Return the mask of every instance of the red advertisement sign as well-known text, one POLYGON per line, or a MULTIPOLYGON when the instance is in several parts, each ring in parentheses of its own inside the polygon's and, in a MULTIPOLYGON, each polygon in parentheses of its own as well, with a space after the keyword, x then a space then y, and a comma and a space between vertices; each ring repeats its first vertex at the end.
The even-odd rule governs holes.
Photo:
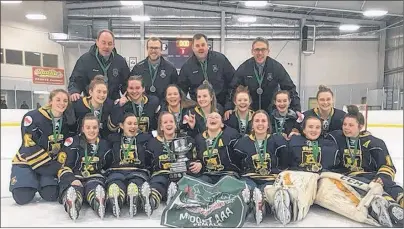
POLYGON ((32 67, 33 83, 38 84, 60 85, 64 85, 64 71, 63 69, 44 67, 32 67))

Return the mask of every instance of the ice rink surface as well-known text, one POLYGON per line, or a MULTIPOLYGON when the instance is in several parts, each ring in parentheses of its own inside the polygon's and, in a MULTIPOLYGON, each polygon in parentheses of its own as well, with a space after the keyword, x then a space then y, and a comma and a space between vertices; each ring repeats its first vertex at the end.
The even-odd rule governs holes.
MULTIPOLYGON (((9 189, 9 184, 11 168, 11 160, 21 143, 20 131, 19 127, 1 127, 1 227, 160 227, 160 217, 165 205, 160 206, 149 219, 144 213, 139 213, 133 218, 129 218, 128 213, 128 209, 124 208, 121 218, 118 219, 112 216, 112 213, 107 213, 104 220, 100 220, 92 210, 88 206, 84 206, 80 213, 79 219, 75 222, 69 219, 64 210, 63 206, 58 203, 53 203, 43 202, 38 195, 30 204, 23 206, 17 205, 12 198, 9 189)), ((367 225, 358 223, 318 206, 314 205, 304 220, 287 225, 287 227, 370 227, 367 225)), ((403 184, 403 128, 369 128, 373 135, 384 140, 388 148, 397 171, 395 181, 403 184)), ((266 217, 259 227, 283 227, 280 223, 276 221, 272 215, 266 217)), ((243 227, 258 227, 254 222, 253 218, 249 217, 243 227)))

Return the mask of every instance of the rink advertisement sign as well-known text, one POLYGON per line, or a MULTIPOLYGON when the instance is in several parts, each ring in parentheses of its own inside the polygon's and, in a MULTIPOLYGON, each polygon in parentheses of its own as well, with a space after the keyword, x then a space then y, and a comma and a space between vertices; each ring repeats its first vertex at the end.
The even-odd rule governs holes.
POLYGON ((38 84, 62 85, 64 85, 64 71, 63 69, 44 67, 32 67, 33 83, 38 84))
POLYGON ((161 219, 161 225, 172 227, 198 228, 205 227, 224 227, 228 228, 239 227, 243 227, 247 211, 247 206, 242 197, 242 192, 245 187, 245 183, 229 176, 224 177, 214 185, 212 185, 188 176, 184 176, 178 183, 178 191, 164 210, 161 219))

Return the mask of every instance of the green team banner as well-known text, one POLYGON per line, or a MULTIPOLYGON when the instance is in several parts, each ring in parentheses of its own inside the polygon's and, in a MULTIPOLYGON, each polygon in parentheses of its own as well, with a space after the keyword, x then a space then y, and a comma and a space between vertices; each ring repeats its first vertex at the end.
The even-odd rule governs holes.
POLYGON ((172 199, 167 205, 162 214, 161 225, 172 227, 193 227, 197 228, 204 227, 242 227, 245 221, 247 210, 247 206, 242 197, 242 191, 246 187, 244 182, 230 176, 225 176, 214 185, 205 182, 189 176, 184 176, 178 183, 178 191, 172 199))

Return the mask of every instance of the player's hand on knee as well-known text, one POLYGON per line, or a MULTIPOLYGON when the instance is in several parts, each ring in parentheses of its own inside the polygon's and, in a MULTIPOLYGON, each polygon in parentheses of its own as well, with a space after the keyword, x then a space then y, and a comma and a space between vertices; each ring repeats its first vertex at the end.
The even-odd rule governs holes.
POLYGON ((82 187, 83 186, 81 182, 79 181, 81 180, 75 180, 70 184, 73 186, 81 186, 82 187))
POLYGON ((70 95, 70 98, 72 102, 73 102, 80 99, 80 97, 81 97, 79 93, 74 93, 70 95))

